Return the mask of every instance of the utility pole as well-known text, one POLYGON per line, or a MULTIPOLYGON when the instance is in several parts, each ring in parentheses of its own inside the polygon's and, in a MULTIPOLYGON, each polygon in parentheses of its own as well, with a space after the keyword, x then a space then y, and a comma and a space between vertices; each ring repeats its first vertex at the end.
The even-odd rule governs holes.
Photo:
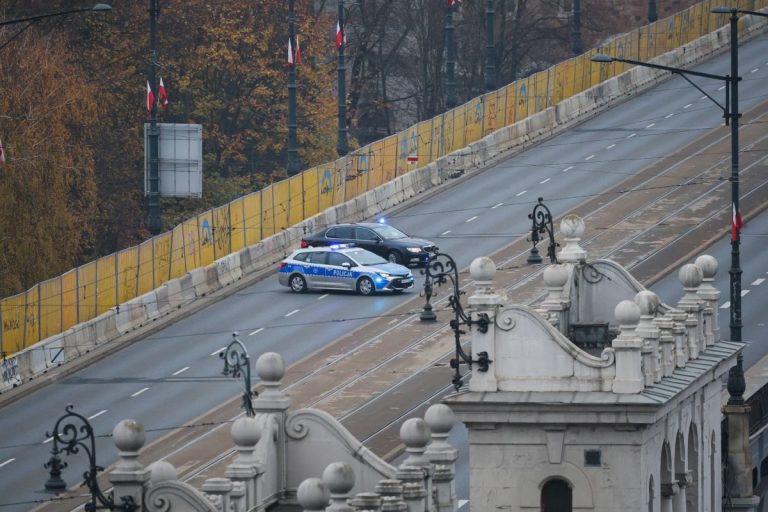
MULTIPOLYGON (((297 108, 296 85, 296 65, 295 58, 292 57, 293 63, 289 65, 288 88, 288 129, 287 172, 289 176, 296 175, 299 171, 300 167, 298 154, 297 131, 297 108)), ((288 0, 288 14, 289 42, 291 51, 295 54, 297 41, 296 37, 295 28, 294 0, 288 0)))
MULTIPOLYGON (((148 133, 149 153, 148 227, 151 234, 155 235, 160 233, 161 229, 159 179, 159 128, 157 124, 157 101, 153 101, 150 110, 150 125, 148 133)), ((149 0, 150 42, 149 85, 154 94, 158 91, 157 84, 157 46, 156 27, 159 8, 158 0, 149 0)))
POLYGON ((485 84, 486 91, 492 91, 496 89, 496 57, 494 37, 494 0, 487 0, 486 5, 486 36, 487 40, 486 53, 486 61, 485 84))
POLYGON ((346 42, 344 22, 344 0, 338 0, 338 27, 341 39, 340 43, 337 42, 338 50, 338 127, 337 153, 339 157, 345 156, 348 152, 346 117, 346 99, 345 76, 345 52, 346 42))
POLYGON ((581 33, 581 0, 573 0, 573 7, 572 46, 573 54, 577 56, 583 54, 583 47, 581 33))
POLYGON ((445 103, 447 111, 455 107, 457 102, 456 98, 455 63, 455 46, 454 37, 453 14, 453 1, 449 0, 447 3, 445 19, 446 64, 445 89, 446 96, 445 103))

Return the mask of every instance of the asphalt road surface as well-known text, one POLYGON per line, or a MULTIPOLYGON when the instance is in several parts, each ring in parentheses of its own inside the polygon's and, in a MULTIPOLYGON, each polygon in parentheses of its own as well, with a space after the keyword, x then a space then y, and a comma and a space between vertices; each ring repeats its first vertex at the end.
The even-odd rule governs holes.
MULTIPOLYGON (((161 436, 169 428, 183 424, 239 393, 239 382, 220 376, 223 364, 216 354, 231 341, 231 331, 238 331, 253 360, 264 351, 280 352, 290 365, 373 318, 385 314, 404 297, 383 295, 363 299, 348 293, 310 293, 296 296, 278 285, 274 275, 72 375, 4 407, 0 413, 0 510, 29 510, 29 503, 7 504, 45 499, 37 492, 48 477, 43 465, 50 453, 46 435, 69 402, 91 421, 97 434, 98 463, 106 466, 115 459, 116 452, 108 435, 119 420, 132 417, 146 425, 148 442, 161 436)), ((431 239, 465 267, 475 257, 491 253, 529 230, 527 215, 540 195, 555 215, 562 213, 722 124, 722 112, 684 80, 674 79, 471 179, 422 201, 390 218, 390 222, 413 236, 431 239)), ((766 99, 765 81, 768 76, 768 39, 764 35, 740 47, 741 84, 740 99, 742 112, 766 99)), ((78 482, 86 465, 83 458, 71 457, 63 477, 71 484, 78 482)), ((727 53, 696 69, 706 72, 726 75, 729 69, 727 53)), ((722 82, 699 82, 713 97, 724 98, 722 82)))

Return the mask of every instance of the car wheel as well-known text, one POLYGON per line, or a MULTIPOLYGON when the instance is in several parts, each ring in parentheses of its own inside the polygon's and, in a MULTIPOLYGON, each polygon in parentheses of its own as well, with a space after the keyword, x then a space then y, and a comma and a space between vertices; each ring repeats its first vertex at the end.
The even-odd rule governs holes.
POLYGON ((374 294, 375 288, 373 281, 368 277, 363 276, 365 277, 361 277, 357 284, 357 292, 362 295, 366 296, 374 294))
POLYGON ((387 257, 387 259, 390 263, 401 264, 402 264, 403 259, 401 255, 396 251, 390 251, 387 257))
POLYGON ((307 289, 306 281, 302 276, 298 274, 293 274, 290 278, 289 284, 292 291, 296 293, 304 293, 307 289))

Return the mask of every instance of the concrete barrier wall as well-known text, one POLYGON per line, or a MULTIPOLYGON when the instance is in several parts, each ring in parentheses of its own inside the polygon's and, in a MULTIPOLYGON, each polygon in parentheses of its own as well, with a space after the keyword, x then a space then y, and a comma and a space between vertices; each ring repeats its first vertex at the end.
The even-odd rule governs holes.
MULTIPOLYGON (((341 204, 337 205, 238 252, 224 257, 205 267, 196 269, 177 279, 171 280, 155 290, 16 354, 12 361, 6 361, 0 392, 32 379, 54 366, 70 362, 101 344, 109 342, 173 311, 179 310, 199 299, 235 283, 244 276, 266 271, 296 248, 302 236, 334 223, 363 221, 463 174, 477 172, 537 141, 564 130, 668 78, 669 72, 640 67, 634 67, 617 76, 515 124, 503 127, 482 139, 341 204)), ((707 58, 729 44, 728 26, 656 58, 651 62, 674 67, 685 67, 707 58)), ((765 28, 765 19, 745 18, 747 25, 742 40, 765 28)))

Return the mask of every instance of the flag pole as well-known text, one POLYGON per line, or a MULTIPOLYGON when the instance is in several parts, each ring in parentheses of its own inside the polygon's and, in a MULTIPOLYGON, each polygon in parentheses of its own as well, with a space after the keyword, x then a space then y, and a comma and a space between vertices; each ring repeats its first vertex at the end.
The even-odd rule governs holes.
POLYGON ((338 24, 337 39, 340 31, 341 40, 340 45, 337 41, 338 55, 338 128, 337 153, 339 157, 345 156, 348 152, 346 117, 345 61, 346 41, 344 23, 344 0, 338 0, 338 24))
MULTIPOLYGON (((149 154, 148 199, 148 227, 151 234, 156 235, 161 232, 159 179, 159 129, 157 123, 157 102, 152 100, 150 108, 150 126, 148 132, 149 154)), ((157 90, 157 48, 156 27, 159 10, 158 0, 149 0, 150 44, 149 84, 152 92, 157 90)))
POLYGON ((297 47, 296 42, 295 25, 294 0, 288 0, 289 52, 292 52, 290 56, 292 62, 289 63, 288 80, 288 129, 287 170, 289 176, 296 175, 299 171, 300 167, 298 153, 297 130, 297 107, 296 84, 296 65, 294 53, 297 47))

